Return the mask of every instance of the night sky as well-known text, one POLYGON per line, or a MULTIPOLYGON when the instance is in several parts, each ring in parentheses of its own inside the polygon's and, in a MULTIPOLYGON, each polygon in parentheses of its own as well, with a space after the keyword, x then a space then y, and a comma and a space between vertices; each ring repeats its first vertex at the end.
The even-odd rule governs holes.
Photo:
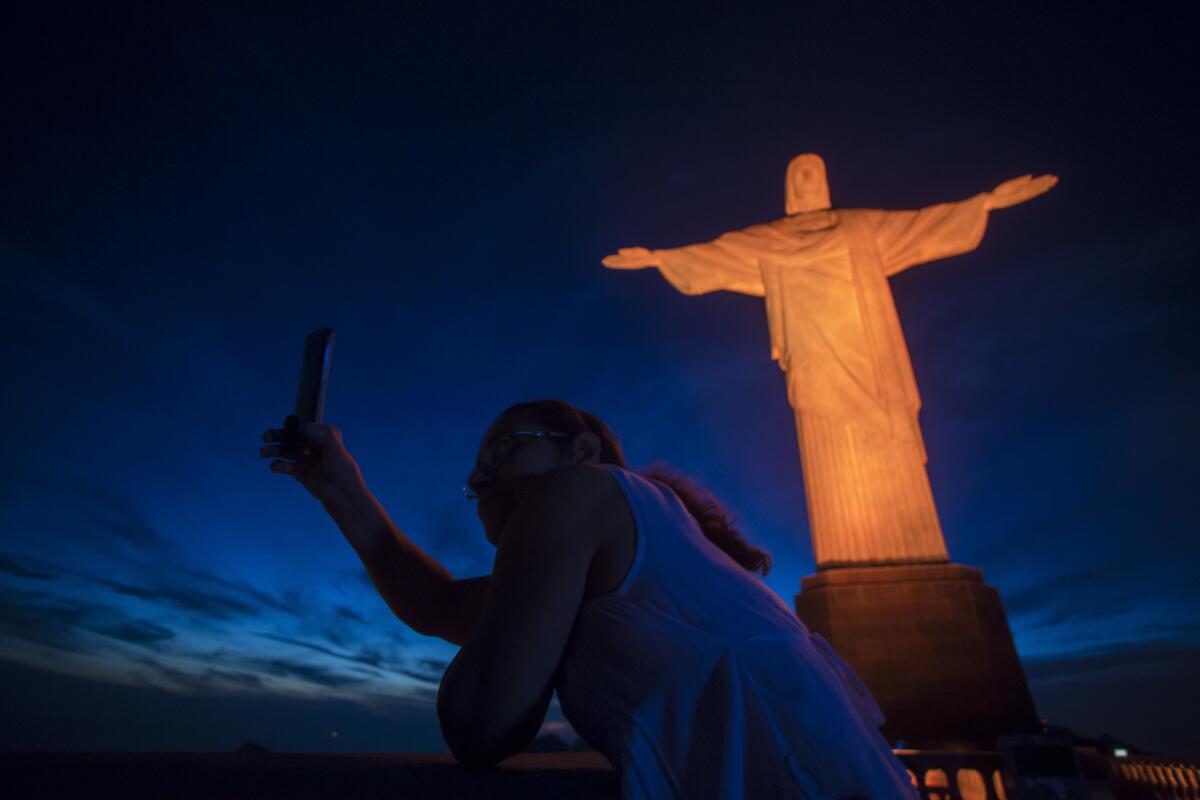
POLYGON ((1001 594, 1041 717, 1085 735, 1112 734, 1144 749, 1200 758, 1194 712, 1200 705, 1200 531, 1195 521, 1198 269, 1196 69, 1185 25, 1145 3, 1126 16, 966 4, 934 10, 793 2, 776 6, 677 7, 337 4, 257 10, 213 4, 38 5, 6 16, 0 49, 0 274, 3 302, 3 458, 0 462, 0 749, 229 751, 248 739, 278 751, 445 751, 432 702, 455 646, 415 634, 390 613, 340 532, 313 497, 258 456, 261 433, 291 412, 304 334, 328 324, 338 331, 325 420, 340 427, 371 488, 404 532, 459 578, 489 573, 494 552, 460 489, 486 425, 511 402, 557 396, 599 414, 620 436, 632 467, 661 459, 707 486, 776 562, 765 582, 789 603, 813 565, 792 412, 769 348, 763 300, 738 294, 680 295, 655 271, 608 271, 599 260, 621 246, 674 247, 782 216, 785 165, 802 151, 825 157, 835 207, 913 208, 968 197, 1024 173, 1059 175, 1056 189, 1023 205, 994 212, 978 251, 913 268, 891 280, 922 396, 929 473, 952 560, 978 567, 1001 594))

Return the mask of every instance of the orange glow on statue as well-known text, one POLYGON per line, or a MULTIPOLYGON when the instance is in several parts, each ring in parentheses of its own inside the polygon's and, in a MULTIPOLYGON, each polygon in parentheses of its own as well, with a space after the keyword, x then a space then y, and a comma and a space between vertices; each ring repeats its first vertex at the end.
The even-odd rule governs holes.
POLYGON ((793 158, 786 173, 786 217, 724 234, 710 242, 666 249, 624 248, 602 261, 615 270, 656 267, 678 291, 693 296, 723 289, 765 298, 772 357, 786 373, 788 400, 795 411, 814 553, 819 568, 949 561, 925 467, 927 459, 918 423, 920 399, 888 279, 908 267, 976 249, 983 236, 989 211, 1021 203, 1049 190, 1058 182, 1054 175, 1021 176, 970 198, 914 210, 832 209, 823 159, 812 153, 793 158))

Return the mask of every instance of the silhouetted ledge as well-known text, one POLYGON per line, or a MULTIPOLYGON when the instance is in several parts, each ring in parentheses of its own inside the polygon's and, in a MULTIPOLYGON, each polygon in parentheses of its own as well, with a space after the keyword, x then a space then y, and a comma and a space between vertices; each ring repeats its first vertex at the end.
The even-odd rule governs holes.
POLYGON ((0 752, 0 783, 8 797, 204 798, 401 798, 617 798, 619 781, 609 762, 596 752, 520 753, 492 768, 464 768, 449 755, 428 753, 348 754, 256 752, 226 753, 100 753, 0 752))

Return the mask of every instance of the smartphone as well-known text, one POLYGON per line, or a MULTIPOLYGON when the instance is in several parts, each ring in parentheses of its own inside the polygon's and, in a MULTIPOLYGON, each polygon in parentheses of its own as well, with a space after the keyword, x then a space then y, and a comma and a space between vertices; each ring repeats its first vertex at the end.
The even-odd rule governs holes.
POLYGON ((305 341, 296 399, 295 411, 301 430, 306 423, 322 421, 331 365, 332 348, 334 337, 334 329, 326 327, 308 334, 305 341))

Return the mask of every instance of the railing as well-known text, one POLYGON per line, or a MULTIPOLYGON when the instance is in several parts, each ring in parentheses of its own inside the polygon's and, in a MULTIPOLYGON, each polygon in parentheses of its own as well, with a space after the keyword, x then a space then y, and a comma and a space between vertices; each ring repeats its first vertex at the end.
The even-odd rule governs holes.
POLYGON ((910 778, 923 800, 1008 800, 1008 793, 1004 775, 1006 769, 998 753, 985 751, 963 752, 956 751, 896 750, 895 753, 908 770, 910 778))
MULTIPOLYGON (((1086 788, 1089 798, 1110 798, 1114 800, 1200 800, 1200 762, 1154 756, 1136 755, 1117 757, 1087 747, 1076 747, 1074 753, 1080 768, 1079 785, 1086 788)), ((896 753, 909 772, 910 778, 923 800, 1009 800, 1014 784, 1004 759, 996 752, 918 751, 897 749, 896 753)))
POLYGON ((1111 756, 1089 749, 1077 749, 1076 755, 1084 772, 1109 783, 1117 800, 1200 800, 1200 762, 1155 756, 1135 755, 1124 757, 1111 756))
MULTIPOLYGON (((194 798, 241 796, 285 797, 296 800, 312 797, 388 796, 435 800, 481 797, 561 798, 611 800, 618 796, 618 782, 610 764, 600 754, 590 752, 521 754, 503 762, 498 769, 468 769, 458 766, 449 755, 424 753, 366 754, 276 753, 0 753, 0 768, 7 796, 167 797, 194 798)), ((1047 782, 1032 789, 1033 797, 1087 797, 1091 800, 1200 800, 1200 762, 1149 756, 1114 757, 1091 748, 1075 747, 1074 751, 1080 775, 1053 788, 1047 782)), ((922 800, 1020 800, 1004 756, 998 752, 927 751, 897 750, 922 800)))

